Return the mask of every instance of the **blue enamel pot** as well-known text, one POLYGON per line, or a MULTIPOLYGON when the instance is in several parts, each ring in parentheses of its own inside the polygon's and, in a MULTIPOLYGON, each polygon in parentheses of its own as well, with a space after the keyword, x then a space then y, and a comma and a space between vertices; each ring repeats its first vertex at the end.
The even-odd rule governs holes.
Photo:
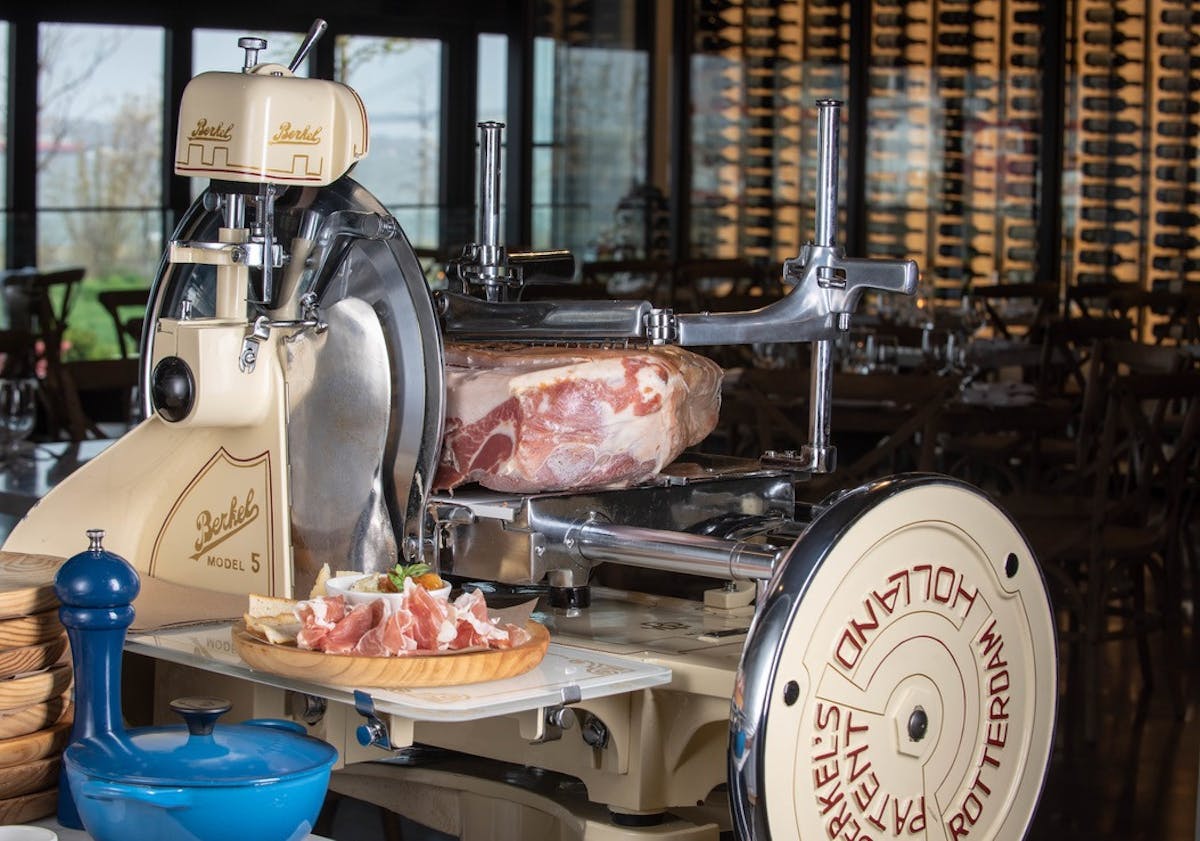
POLYGON ((144 839, 215 841, 237 837, 265 841, 298 841, 309 834, 320 810, 337 753, 330 745, 265 721, 215 726, 216 717, 230 708, 221 699, 189 698, 175 701, 171 707, 184 716, 188 726, 154 727, 97 734, 71 744, 64 753, 64 763, 75 805, 84 826, 96 841, 137 841, 144 839))

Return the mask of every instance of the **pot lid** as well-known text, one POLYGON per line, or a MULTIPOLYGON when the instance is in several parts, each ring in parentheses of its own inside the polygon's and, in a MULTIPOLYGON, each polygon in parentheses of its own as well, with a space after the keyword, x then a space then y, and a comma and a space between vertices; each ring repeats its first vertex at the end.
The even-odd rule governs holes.
POLYGON ((208 698, 184 698, 171 702, 171 708, 185 717, 186 726, 161 726, 99 733, 71 744, 65 753, 65 760, 87 774, 109 780, 140 784, 180 786, 233 786, 259 784, 331 768, 338 755, 335 748, 321 741, 266 722, 214 726, 217 717, 232 708, 227 700, 208 698))

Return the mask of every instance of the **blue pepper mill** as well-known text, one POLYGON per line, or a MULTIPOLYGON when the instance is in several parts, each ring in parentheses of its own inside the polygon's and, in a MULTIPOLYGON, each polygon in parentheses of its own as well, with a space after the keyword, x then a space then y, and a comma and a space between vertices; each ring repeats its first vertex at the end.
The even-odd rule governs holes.
MULTIPOLYGON (((89 548, 65 561, 55 576, 55 592, 61 603, 59 615, 70 642, 74 675, 74 718, 70 740, 71 744, 99 733, 123 730, 120 677, 120 660, 127 630, 134 618, 133 602, 140 590, 139 575, 128 561, 104 549, 101 543, 105 533, 102 529, 88 529, 89 548), (86 646, 82 639, 82 632, 88 633, 86 646)), ((60 772, 57 820, 64 827, 83 830, 83 825, 71 794, 65 769, 60 772)))

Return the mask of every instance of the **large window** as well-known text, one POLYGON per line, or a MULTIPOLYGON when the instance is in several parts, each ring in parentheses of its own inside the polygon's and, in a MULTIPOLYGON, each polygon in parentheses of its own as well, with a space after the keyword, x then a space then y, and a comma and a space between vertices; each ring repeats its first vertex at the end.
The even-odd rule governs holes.
POLYGON ((623 245, 619 209, 644 191, 647 168, 647 104, 649 57, 645 51, 622 45, 621 39, 604 39, 599 43, 580 45, 539 37, 534 44, 532 216, 533 247, 570 249, 584 261, 634 255, 619 253, 623 245))
POLYGON ((164 32, 161 28, 45 23, 39 26, 38 110, 37 117, 37 262, 42 270, 82 265, 87 273, 69 317, 67 358, 109 356, 117 354, 116 337, 108 317, 95 298, 103 289, 147 286, 163 249, 162 142, 164 32))
MULTIPOLYGON (((209 71, 221 71, 238 72, 243 67, 245 54, 238 46, 239 38, 250 33, 239 30, 215 29, 198 29, 193 32, 192 46, 193 52, 193 75, 209 71)), ((288 66, 296 53, 304 37, 302 33, 272 32, 255 31, 252 36, 264 39, 267 43, 266 49, 258 55, 258 63, 272 63, 288 66)), ((295 76, 310 77, 308 61, 295 70, 295 76)))
POLYGON ((370 130, 369 156, 358 164, 352 176, 377 196, 397 219, 415 247, 434 248, 439 245, 439 177, 441 138, 441 44, 440 40, 357 36, 338 36, 336 43, 335 67, 338 80, 350 85, 361 96, 367 111, 370 130))

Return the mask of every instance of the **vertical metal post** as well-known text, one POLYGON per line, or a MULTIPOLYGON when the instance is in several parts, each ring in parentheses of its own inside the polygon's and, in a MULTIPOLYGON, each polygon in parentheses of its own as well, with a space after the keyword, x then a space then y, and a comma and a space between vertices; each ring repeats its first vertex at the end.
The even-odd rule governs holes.
POLYGON ((476 240, 481 249, 480 260, 484 265, 494 265, 496 261, 495 250, 500 242, 499 227, 500 155, 502 122, 486 121, 478 124, 480 129, 479 202, 476 231, 476 240))
POLYGON ((817 145, 817 174, 815 220, 815 245, 831 247, 836 246, 838 202, 838 176, 839 126, 841 101, 822 98, 816 102, 818 110, 817 145))
POLYGON ((493 302, 503 300, 504 261, 500 244, 500 204, 499 200, 501 173, 500 167, 501 135, 504 124, 496 121, 485 121, 478 124, 480 130, 479 185, 479 201, 476 228, 476 266, 484 286, 486 300, 493 302))
MULTIPOLYGON (((818 116, 817 139, 817 185, 815 207, 815 247, 836 248, 838 207, 838 170, 840 101, 829 99, 817 100, 818 116)), ((814 342, 810 368, 810 397, 809 442, 804 456, 813 472, 832 472, 836 465, 836 449, 830 445, 833 359, 833 342, 828 339, 814 342)))

